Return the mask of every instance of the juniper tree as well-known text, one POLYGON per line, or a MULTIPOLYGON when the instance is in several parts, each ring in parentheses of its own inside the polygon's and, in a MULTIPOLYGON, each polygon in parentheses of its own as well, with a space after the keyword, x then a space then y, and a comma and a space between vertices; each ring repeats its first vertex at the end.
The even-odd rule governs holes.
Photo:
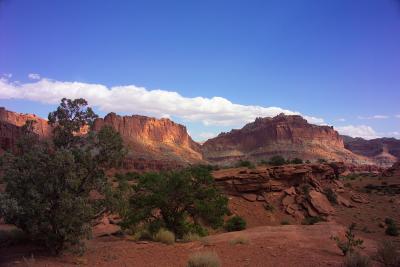
POLYGON ((41 140, 32 132, 33 122, 28 122, 24 128, 24 134, 19 142, 16 154, 7 154, 3 159, 2 164, 6 186, 5 192, 0 195, 0 212, 7 222, 15 225, 27 233, 31 239, 42 243, 54 253, 59 253, 68 245, 81 245, 81 240, 90 236, 90 223, 96 212, 97 205, 96 200, 90 198, 90 192, 94 190, 102 192, 107 183, 105 168, 117 164, 123 157, 123 150, 122 139, 112 128, 104 127, 97 133, 93 133, 83 136, 75 135, 84 126, 91 126, 97 115, 87 106, 87 102, 83 99, 71 100, 63 98, 57 110, 49 114, 49 123, 54 126, 54 141, 45 142, 41 140))

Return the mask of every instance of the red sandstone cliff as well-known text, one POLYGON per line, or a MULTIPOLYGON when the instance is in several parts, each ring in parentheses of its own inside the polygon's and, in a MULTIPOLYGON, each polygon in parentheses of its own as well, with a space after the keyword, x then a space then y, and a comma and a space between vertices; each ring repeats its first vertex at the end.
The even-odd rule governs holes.
POLYGON ((120 133, 125 143, 129 149, 129 158, 134 159, 141 159, 162 160, 170 162, 192 163, 201 161, 202 157, 200 150, 200 146, 192 140, 188 134, 185 126, 176 123, 168 119, 157 119, 144 116, 135 115, 131 116, 120 116, 110 112, 104 119, 97 119, 94 124, 93 130, 97 131, 105 125, 111 126, 120 133))
POLYGON ((11 150, 15 147, 16 143, 19 138, 21 134, 21 128, 27 120, 35 120, 36 122, 34 126, 34 132, 42 138, 46 138, 51 137, 52 131, 46 120, 39 117, 33 114, 26 114, 18 113, 6 110, 4 107, 0 107, 0 152, 6 150, 11 150))
POLYGON ((300 116, 296 115, 287 115, 281 114, 273 118, 258 118, 253 122, 246 125, 241 130, 233 130, 228 133, 223 133, 216 137, 205 142, 202 147, 204 159, 214 162, 226 163, 240 159, 260 160, 262 159, 266 160, 272 156, 276 155, 280 155, 286 158, 299 158, 313 160, 323 158, 328 160, 341 161, 352 163, 369 163, 368 159, 361 156, 356 155, 344 148, 343 140, 337 132, 331 126, 319 126, 310 124, 300 116))
POLYGON ((343 136, 345 147, 346 148, 356 154, 368 157, 374 160, 378 164, 385 167, 389 167, 397 161, 400 160, 400 140, 393 138, 378 138, 370 140, 366 140, 362 138, 354 138, 347 136, 343 136))

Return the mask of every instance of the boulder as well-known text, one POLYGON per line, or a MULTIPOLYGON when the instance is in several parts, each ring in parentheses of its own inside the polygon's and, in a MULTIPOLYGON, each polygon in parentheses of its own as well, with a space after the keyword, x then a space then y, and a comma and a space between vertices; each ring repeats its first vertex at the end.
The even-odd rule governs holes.
POLYGON ((353 206, 350 202, 350 201, 339 195, 337 195, 337 201, 339 205, 342 205, 346 207, 353 207, 353 206))
POLYGON ((242 194, 242 196, 241 194, 242 198, 248 201, 253 202, 257 201, 257 197, 259 197, 255 194, 242 194))
POLYGON ((286 194, 292 196, 296 195, 296 192, 295 187, 292 186, 292 187, 285 189, 284 192, 286 194))
POLYGON ((364 197, 362 195, 353 193, 351 197, 351 200, 357 203, 359 203, 366 204, 370 202, 364 197))
POLYGON ((309 194, 309 199, 311 204, 319 214, 326 215, 332 214, 334 211, 334 209, 329 201, 325 195, 321 193, 314 190, 311 190, 309 194))

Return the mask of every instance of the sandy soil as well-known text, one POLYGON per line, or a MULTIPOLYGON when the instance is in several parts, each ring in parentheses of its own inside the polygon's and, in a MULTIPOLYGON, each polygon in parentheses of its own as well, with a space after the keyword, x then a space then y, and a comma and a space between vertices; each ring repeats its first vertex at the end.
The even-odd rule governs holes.
MULTIPOLYGON (((88 249, 84 257, 64 256, 56 258, 45 256, 38 251, 29 251, 32 247, 22 246, 0 250, 2 266, 26 266, 26 262, 31 266, 74 266, 78 265, 97 266, 186 266, 187 260, 190 254, 200 251, 213 251, 218 254, 222 262, 222 266, 340 266, 343 259, 339 250, 329 238, 333 235, 341 235, 344 231, 344 227, 332 222, 309 226, 296 225, 255 227, 239 232, 225 233, 207 237, 205 240, 188 243, 177 243, 173 245, 167 245, 151 242, 135 242, 115 237, 103 237, 92 240, 87 243, 88 249), (246 240, 247 244, 232 244, 233 240, 239 238, 246 240), (34 259, 29 257, 30 252, 34 253, 34 259), (24 252, 25 260, 21 253, 24 252)), ((374 251, 375 243, 370 240, 365 240, 366 248, 364 252, 369 254, 374 251)))

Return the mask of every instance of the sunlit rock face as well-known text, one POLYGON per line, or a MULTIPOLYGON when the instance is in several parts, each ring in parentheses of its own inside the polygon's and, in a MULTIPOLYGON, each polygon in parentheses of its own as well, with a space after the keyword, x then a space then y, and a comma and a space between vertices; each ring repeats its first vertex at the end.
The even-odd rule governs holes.
POLYGON ((228 133, 223 133, 216 137, 207 141, 203 145, 203 154, 204 158, 212 162, 228 163, 239 159, 262 160, 266 160, 275 155, 280 155, 286 158, 293 158, 297 157, 306 160, 316 160, 322 158, 328 160, 341 161, 355 163, 369 163, 368 159, 364 157, 355 155, 344 147, 344 142, 340 135, 331 126, 321 126, 310 124, 303 118, 297 115, 287 115, 281 114, 272 118, 258 118, 253 122, 246 125, 241 129, 237 130, 233 130, 228 133))
POLYGON ((202 161, 202 156, 200 152, 200 145, 193 141, 187 132, 186 127, 176 123, 168 119, 158 119, 139 115, 127 116, 120 116, 110 112, 104 119, 98 118, 94 124, 93 130, 97 131, 106 125, 113 127, 116 131, 120 133, 124 141, 128 148, 129 152, 128 157, 135 159, 149 159, 168 162, 193 163, 202 161))

